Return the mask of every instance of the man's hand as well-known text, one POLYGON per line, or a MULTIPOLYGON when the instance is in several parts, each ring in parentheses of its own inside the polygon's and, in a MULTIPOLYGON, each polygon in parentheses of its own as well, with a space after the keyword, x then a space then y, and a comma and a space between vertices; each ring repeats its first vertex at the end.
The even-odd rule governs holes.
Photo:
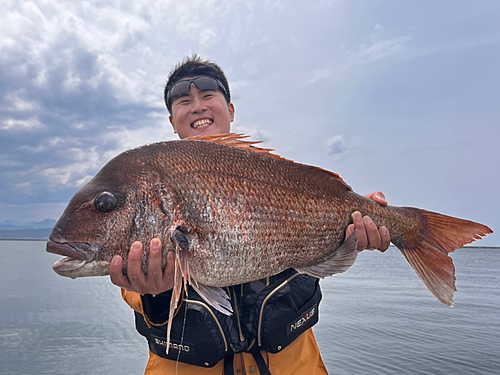
POLYGON ((160 240, 156 238, 150 242, 150 250, 147 276, 143 274, 141 267, 143 246, 141 242, 136 241, 132 245, 129 253, 127 267, 127 275, 122 273, 123 260, 121 256, 117 256, 113 257, 110 267, 110 275, 112 283, 122 288, 142 294, 159 294, 168 290, 172 289, 174 281, 174 271, 175 253, 171 250, 167 256, 167 264, 164 271, 162 269, 162 245, 160 240))
MULTIPOLYGON (((353 224, 349 225, 346 231, 346 239, 357 229, 358 249, 360 251, 366 249, 372 250, 377 249, 383 252, 387 250, 390 244, 390 235, 388 229, 384 226, 378 228, 370 217, 366 216, 363 217, 359 211, 353 212, 353 224)), ((381 192, 374 192, 374 193, 366 195, 366 197, 375 201, 383 206, 387 206, 387 202, 383 193, 381 192)))

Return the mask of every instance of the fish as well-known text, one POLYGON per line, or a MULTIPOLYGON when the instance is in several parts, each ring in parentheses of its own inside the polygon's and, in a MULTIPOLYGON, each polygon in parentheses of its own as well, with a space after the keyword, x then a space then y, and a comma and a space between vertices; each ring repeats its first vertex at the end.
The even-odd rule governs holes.
POLYGON ((174 284, 169 317, 173 317, 182 293, 190 284, 207 303, 225 314, 232 314, 232 309, 223 287, 244 283, 272 276, 290 268, 321 279, 345 271, 353 265, 358 255, 356 233, 345 239, 346 231, 355 210, 371 217, 378 227, 386 225, 391 237, 391 241, 402 253, 432 294, 442 303, 452 306, 455 288, 455 268, 449 253, 492 232, 490 228, 482 224, 412 207, 383 206, 357 193, 337 174, 318 167, 297 163, 258 146, 241 134, 228 133, 208 136, 196 136, 182 140, 153 143, 123 152, 111 160, 85 185, 72 198, 49 236, 45 251, 66 256, 52 265, 57 274, 71 278, 108 275, 111 260, 116 254, 124 258, 123 270, 126 274, 128 249, 135 240, 144 243, 142 270, 146 275, 149 249, 147 245, 152 238, 160 238, 163 246, 163 267, 169 251, 176 253, 174 284))

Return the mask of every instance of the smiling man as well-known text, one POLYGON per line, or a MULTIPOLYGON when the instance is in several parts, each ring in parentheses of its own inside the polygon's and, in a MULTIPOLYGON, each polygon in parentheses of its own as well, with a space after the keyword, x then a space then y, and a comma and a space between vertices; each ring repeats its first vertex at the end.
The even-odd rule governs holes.
MULTIPOLYGON (((180 313, 173 319, 170 351, 166 354, 166 327, 173 284, 175 255, 171 251, 167 257, 167 267, 162 271, 162 245, 160 239, 153 239, 150 244, 150 255, 147 276, 141 270, 142 244, 136 241, 130 250, 126 275, 122 273, 122 258, 116 255, 110 267, 111 281, 122 288, 123 299, 135 310, 137 330, 149 341, 150 357, 146 370, 146 375, 173 374, 203 374, 207 375, 238 374, 282 374, 297 375, 301 374, 322 375, 327 373, 311 328, 318 320, 318 308, 321 298, 319 280, 291 269, 272 277, 226 288, 234 313, 230 316, 224 315, 208 306, 190 287, 188 296, 189 303, 184 302, 179 309, 180 313)), ((180 63, 170 76, 165 89, 165 102, 170 114, 169 118, 174 130, 181 139, 191 136, 228 133, 235 114, 226 77, 218 65, 193 56, 180 63)), ((348 236, 358 229, 358 246, 360 250, 367 248, 386 250, 391 242, 387 228, 377 228, 371 219, 356 212, 353 216, 353 222, 346 231, 348 236)), ((381 192, 367 196, 383 204, 387 204, 381 192)))
MULTIPOLYGON (((175 131, 181 139, 193 135, 202 135, 226 133, 230 132, 230 124, 234 119, 234 106, 230 101, 230 97, 229 88, 225 88, 223 83, 218 79, 214 77, 204 75, 193 78, 183 79, 170 86, 170 88, 168 83, 165 93, 165 101, 170 113, 175 113, 175 122, 172 114, 168 117, 175 131)), ((225 80, 225 76, 220 78, 225 80)))

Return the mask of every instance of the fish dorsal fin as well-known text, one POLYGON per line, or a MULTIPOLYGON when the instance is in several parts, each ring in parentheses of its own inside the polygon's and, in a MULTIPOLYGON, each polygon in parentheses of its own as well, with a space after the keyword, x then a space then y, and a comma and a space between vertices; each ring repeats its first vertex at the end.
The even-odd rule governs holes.
MULTIPOLYGON (((250 137, 250 136, 242 134, 232 133, 222 133, 224 134, 208 135, 201 135, 193 136, 185 138, 185 140, 199 140, 213 142, 222 144, 243 149, 273 157, 278 159, 287 160, 287 159, 275 154, 272 154, 273 149, 267 149, 253 146, 256 144, 262 143, 262 141, 255 141, 243 140, 250 137)), ((293 162, 289 160, 287 161, 293 162)))
MULTIPOLYGON (((273 149, 269 149, 254 146, 257 144, 262 143, 262 141, 250 141, 245 139, 251 137, 247 135, 234 133, 222 133, 224 134, 206 135, 198 135, 185 138, 184 140, 194 140, 214 142, 258 153, 277 159, 284 160, 299 165, 305 165, 285 158, 279 155, 271 153, 275 150, 273 149)), ((314 166, 309 166, 312 168, 320 172, 328 174, 345 183, 345 181, 336 173, 314 166)), ((353 189, 346 184, 351 191, 353 189)))

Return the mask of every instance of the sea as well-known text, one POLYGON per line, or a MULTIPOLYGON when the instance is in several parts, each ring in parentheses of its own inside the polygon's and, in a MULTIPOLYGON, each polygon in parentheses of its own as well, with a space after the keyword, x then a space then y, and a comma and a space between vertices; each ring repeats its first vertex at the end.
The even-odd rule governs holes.
MULTIPOLYGON (((454 308, 441 304, 426 288, 397 249, 391 247, 386 253, 363 251, 354 266, 345 273, 321 281, 323 297, 319 312, 320 320, 314 330, 323 359, 330 374, 455 374, 500 374, 500 249, 466 247, 451 254, 456 267, 457 289, 454 308)), ((148 355, 147 342, 135 331, 133 312, 121 298, 120 290, 111 283, 108 277, 85 278, 73 280, 61 277, 54 273, 50 265, 61 257, 45 252, 45 241, 0 241, 0 374, 97 374, 116 375, 144 373, 148 355)))

